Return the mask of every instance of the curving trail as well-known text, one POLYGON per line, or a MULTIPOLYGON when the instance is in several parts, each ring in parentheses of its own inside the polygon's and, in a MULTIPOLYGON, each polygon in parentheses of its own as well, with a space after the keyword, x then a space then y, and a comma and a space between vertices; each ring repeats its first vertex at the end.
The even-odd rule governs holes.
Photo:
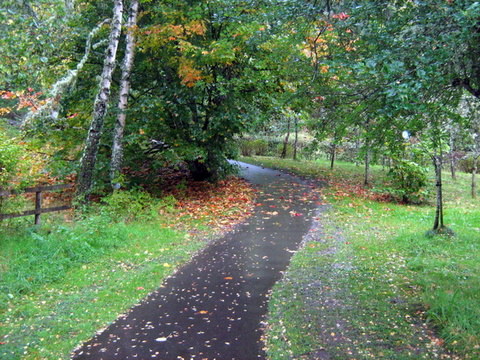
POLYGON ((269 291, 287 267, 290 259, 311 226, 311 214, 317 208, 318 196, 312 191, 313 185, 295 176, 238 162, 242 169, 242 175, 259 190, 255 212, 249 220, 233 232, 214 242, 171 277, 158 289, 101 333, 75 351, 72 359, 137 359, 188 360, 192 359, 225 360, 252 360, 265 358, 262 340, 262 321, 266 313, 269 291))

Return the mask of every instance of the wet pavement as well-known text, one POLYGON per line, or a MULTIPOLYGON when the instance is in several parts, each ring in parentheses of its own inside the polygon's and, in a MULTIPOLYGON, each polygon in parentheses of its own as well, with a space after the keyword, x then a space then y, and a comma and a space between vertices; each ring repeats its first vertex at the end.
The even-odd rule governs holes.
POLYGON ((318 195, 312 191, 313 185, 297 177, 251 165, 240 163, 242 175, 258 189, 257 204, 253 215, 245 224, 210 245, 165 282, 162 286, 101 333, 75 351, 73 359, 136 359, 189 360, 193 359, 224 360, 252 360, 265 358, 262 340, 262 322, 266 313, 269 291, 287 267, 290 259, 311 226, 311 215, 319 203, 318 195))

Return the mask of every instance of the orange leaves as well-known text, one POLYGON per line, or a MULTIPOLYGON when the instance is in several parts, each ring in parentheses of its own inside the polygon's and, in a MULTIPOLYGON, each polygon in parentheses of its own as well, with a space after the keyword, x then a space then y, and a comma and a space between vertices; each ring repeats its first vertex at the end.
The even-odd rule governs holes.
POLYGON ((203 78, 202 73, 200 70, 194 68, 194 64, 192 60, 186 59, 181 59, 180 64, 178 70, 178 75, 180 78, 182 84, 188 87, 193 87, 197 82, 203 78))
POLYGON ((14 92, 8 91, 0 91, 0 97, 3 99, 15 99, 17 96, 14 92))
POLYGON ((185 190, 172 190, 172 194, 178 199, 177 207, 179 210, 178 218, 187 216, 191 218, 206 222, 210 226, 214 228, 221 228, 230 227, 240 222, 244 219, 249 216, 253 202, 254 192, 250 185, 243 180, 238 178, 232 177, 214 184, 203 182, 190 182, 185 190))
POLYGON ((326 98, 323 96, 317 96, 313 98, 313 101, 317 102, 321 102, 325 100, 326 98))
MULTIPOLYGON (((40 100, 40 96, 43 95, 42 92, 35 92, 33 88, 28 88, 27 91, 18 91, 14 92, 5 90, 0 91, 0 98, 7 100, 19 100, 16 106, 17 110, 20 110, 26 108, 31 111, 35 111, 42 105, 47 101, 43 100, 40 100)), ((12 111, 12 107, 5 107, 0 109, 0 115, 5 115, 12 111)))
POLYGON ((351 16, 345 13, 346 12, 342 12, 337 14, 332 15, 332 18, 341 20, 345 20, 351 16))
POLYGON ((143 32, 143 34, 149 36, 153 36, 159 39, 163 39, 163 42, 174 41, 178 39, 186 40, 187 38, 195 35, 202 36, 206 33, 206 27, 203 21, 198 20, 194 20, 186 24, 182 24, 174 25, 176 24, 156 25, 152 26, 143 32))

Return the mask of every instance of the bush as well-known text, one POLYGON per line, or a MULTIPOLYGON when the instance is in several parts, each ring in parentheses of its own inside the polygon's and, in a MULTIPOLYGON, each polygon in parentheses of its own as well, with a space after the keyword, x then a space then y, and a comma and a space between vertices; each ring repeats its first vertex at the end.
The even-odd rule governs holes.
MULTIPOLYGON (((473 166, 474 160, 473 156, 468 156, 458 161, 458 167, 460 171, 471 174, 473 171, 473 166)), ((478 166, 480 167, 480 161, 478 166)))
POLYGON ((29 163, 24 159, 22 159, 24 152, 23 148, 15 142, 15 139, 9 139, 0 134, 0 188, 6 187, 18 182, 20 186, 28 179, 19 178, 19 174, 28 173, 29 163))
POLYGON ((242 155, 245 156, 251 156, 255 155, 262 156, 266 156, 268 153, 269 148, 269 144, 266 140, 260 139, 244 139, 240 141, 240 150, 242 155))
POLYGON ((382 190, 388 194, 393 198, 400 202, 419 204, 425 202, 428 195, 427 186, 428 184, 427 169, 412 161, 406 160, 397 160, 396 159, 387 176, 390 182, 390 186, 382 190))
MULTIPOLYGON (((16 189, 24 187, 30 184, 33 179, 32 172, 32 164, 25 151, 22 146, 18 144, 15 138, 11 139, 0 133, 0 189, 16 189)), ((0 213, 7 213, 13 210, 17 210, 22 208, 24 202, 21 198, 15 197, 0 197, 0 213)))
POLYGON ((154 218, 159 215, 160 211, 163 210, 172 211, 176 203, 176 199, 172 196, 168 196, 160 199, 152 197, 149 193, 139 190, 131 190, 127 191, 116 191, 110 195, 102 199, 102 201, 105 205, 100 205, 100 211, 116 222, 124 221, 129 222, 134 220, 149 219, 154 218))

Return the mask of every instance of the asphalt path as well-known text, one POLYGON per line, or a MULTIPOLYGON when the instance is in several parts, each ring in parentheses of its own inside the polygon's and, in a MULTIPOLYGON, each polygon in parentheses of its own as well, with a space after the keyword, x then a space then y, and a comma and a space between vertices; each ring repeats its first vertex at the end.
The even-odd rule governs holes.
POLYGON ((312 215, 319 201, 317 195, 312 189, 314 185, 292 175, 243 163, 238 163, 242 170, 242 175, 258 189, 257 203, 253 215, 234 231, 215 241, 167 280, 159 288, 102 332, 74 352, 72 359, 136 359, 189 360, 193 359, 224 360, 246 360, 265 359, 266 355, 263 347, 262 334, 270 290, 288 266, 291 257, 310 228, 312 215))

